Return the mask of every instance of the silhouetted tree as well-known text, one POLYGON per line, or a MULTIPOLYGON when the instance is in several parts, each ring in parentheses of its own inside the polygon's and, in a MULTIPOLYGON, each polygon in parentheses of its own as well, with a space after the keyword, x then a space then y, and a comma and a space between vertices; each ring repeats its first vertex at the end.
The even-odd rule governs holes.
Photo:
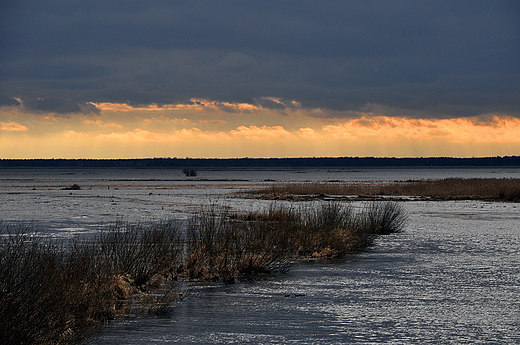
POLYGON ((186 176, 197 176, 197 170, 194 168, 185 168, 184 167, 183 172, 186 176))

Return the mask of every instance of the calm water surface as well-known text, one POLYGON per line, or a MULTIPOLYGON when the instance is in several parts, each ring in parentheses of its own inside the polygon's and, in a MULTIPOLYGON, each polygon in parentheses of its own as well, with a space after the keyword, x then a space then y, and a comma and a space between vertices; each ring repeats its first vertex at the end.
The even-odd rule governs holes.
MULTIPOLYGON (((88 344, 249 343, 285 343, 326 344, 349 343, 372 344, 388 343, 393 344, 512 344, 520 342, 520 204, 465 201, 444 202, 404 202, 410 220, 402 233, 383 237, 367 252, 338 262, 299 264, 286 273, 260 281, 223 285, 199 286, 166 317, 138 317, 110 324, 88 344)), ((434 169, 369 169, 361 171, 334 170, 226 171, 201 171, 197 179, 186 179, 176 171, 160 170, 42 170, 0 170, 0 217, 4 222, 31 220, 49 234, 55 236, 91 233, 118 215, 132 221, 187 217, 202 205, 214 202, 235 209, 255 209, 266 206, 267 202, 230 198, 228 194, 274 181, 385 181, 453 177, 520 177, 520 169, 434 169), (65 191, 60 188, 77 182, 84 188, 79 191, 65 191)))

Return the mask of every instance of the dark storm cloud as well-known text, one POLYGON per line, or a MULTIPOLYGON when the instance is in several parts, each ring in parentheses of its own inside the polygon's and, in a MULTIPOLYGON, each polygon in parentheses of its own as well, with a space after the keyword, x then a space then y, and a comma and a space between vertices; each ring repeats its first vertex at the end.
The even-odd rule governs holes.
MULTIPOLYGON (((347 110, 363 109, 368 104, 377 104, 394 109, 405 109, 428 113, 432 116, 473 115, 496 111, 520 115, 520 6, 517 1, 308 1, 150 1, 21 1, 1 6, 0 69, 0 99, 20 98, 29 106, 42 111, 81 112, 87 102, 125 102, 131 104, 170 103, 185 102, 192 98, 204 98, 228 102, 253 102, 271 97, 301 102, 302 106, 347 110)), ((270 107, 279 107, 281 103, 271 102, 270 107)))
POLYGON ((30 100, 23 103, 24 109, 29 112, 43 113, 50 112, 61 114, 80 113, 85 115, 94 114, 99 114, 100 110, 94 105, 89 103, 80 103, 75 100, 69 100, 62 98, 41 98, 36 100, 30 100))
POLYGON ((12 106, 19 106, 21 105, 19 101, 11 97, 10 97, 3 95, 0 94, 0 107, 5 106, 9 107, 12 106))

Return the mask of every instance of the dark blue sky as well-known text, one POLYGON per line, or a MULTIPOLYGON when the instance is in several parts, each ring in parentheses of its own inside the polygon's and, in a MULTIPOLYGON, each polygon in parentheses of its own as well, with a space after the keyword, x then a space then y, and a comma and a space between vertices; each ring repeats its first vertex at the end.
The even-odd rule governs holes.
POLYGON ((364 109, 377 106, 392 109, 388 114, 428 117, 453 117, 497 113, 520 117, 520 1, 512 1, 168 1, 81 1, 75 0, 21 1, 0 4, 0 105, 16 105, 14 98, 21 99, 26 111, 62 113, 97 112, 93 106, 84 106, 88 102, 123 102, 134 105, 182 103, 197 98, 228 102, 247 102, 279 107, 280 103, 268 103, 265 96, 300 102, 303 108, 324 108, 343 111, 364 109))

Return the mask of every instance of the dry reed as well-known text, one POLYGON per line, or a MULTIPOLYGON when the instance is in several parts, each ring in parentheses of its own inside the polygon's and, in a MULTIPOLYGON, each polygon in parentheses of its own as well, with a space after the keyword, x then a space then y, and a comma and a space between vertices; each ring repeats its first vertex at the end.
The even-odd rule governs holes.
POLYGON ((175 288, 184 280, 233 282, 237 279, 248 279, 275 271, 287 269, 288 265, 296 261, 309 258, 336 257, 362 250, 371 244, 376 236, 400 231, 407 216, 398 203, 371 203, 362 212, 355 212, 345 203, 330 202, 321 204, 314 208, 286 208, 274 205, 263 211, 243 213, 231 213, 216 207, 202 210, 189 221, 185 235, 173 221, 148 225, 117 222, 88 241, 75 240, 69 243, 60 242, 35 235, 32 227, 20 225, 15 228, 0 224, 0 330, 3 344, 74 344, 89 336, 103 323, 118 316, 134 312, 136 307, 142 311, 162 312, 183 295, 175 288))
POLYGON ((399 231, 404 225, 406 214, 399 204, 394 202, 372 203, 360 212, 354 212, 347 204, 336 202, 326 202, 313 207, 290 208, 278 206, 272 206, 266 211, 231 214, 226 211, 204 211, 192 219, 188 228, 187 255, 185 273, 190 279, 213 280, 231 282, 238 278, 249 277, 284 269, 292 262, 311 257, 337 257, 350 253, 356 253, 370 245, 376 236, 399 231))
POLYGON ((159 278, 171 279, 176 273, 179 262, 179 246, 176 241, 177 229, 168 223, 156 224, 149 226, 133 226, 117 223, 108 230, 101 232, 94 241, 83 241, 77 240, 67 243, 39 236, 31 226, 18 225, 14 227, 6 225, 0 226, 0 332, 3 344, 73 344, 89 336, 103 323, 118 316, 128 313, 131 305, 137 302, 143 305, 153 296, 150 309, 159 311, 163 306, 159 302, 171 297, 171 286, 154 286, 159 278), (149 294, 152 287, 163 295, 149 294))
POLYGON ((472 178, 468 179, 460 178, 447 178, 438 180, 425 180, 385 183, 297 183, 274 185, 258 190, 248 192, 254 197, 275 200, 303 200, 331 196, 340 196, 346 199, 372 199, 384 196, 397 197, 402 196, 436 200, 451 200, 466 199, 489 200, 520 202, 520 179, 514 178, 472 178))

